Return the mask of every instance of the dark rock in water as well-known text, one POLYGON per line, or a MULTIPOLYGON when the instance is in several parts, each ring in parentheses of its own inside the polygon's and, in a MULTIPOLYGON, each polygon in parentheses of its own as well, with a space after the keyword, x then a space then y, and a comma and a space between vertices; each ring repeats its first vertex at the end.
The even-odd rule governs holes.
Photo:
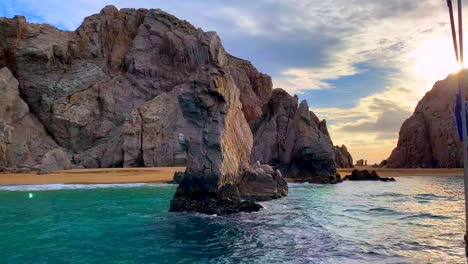
POLYGON ((337 168, 354 168, 353 161, 353 159, 346 146, 342 144, 341 148, 340 146, 334 146, 334 152, 335 164, 337 168))
POLYGON ((252 201, 236 201, 224 199, 214 199, 197 200, 189 199, 183 198, 185 199, 175 199, 171 201, 171 211, 176 212, 195 212, 213 215, 226 215, 244 212, 256 212, 263 208, 262 206, 252 201))
POLYGON ((251 162, 259 161, 263 163, 274 165, 282 172, 285 177, 295 179, 311 179, 315 177, 321 182, 329 182, 328 178, 335 178, 336 171, 333 146, 326 127, 325 121, 320 121, 310 110, 305 100, 298 106, 297 98, 290 95, 282 89, 275 89, 269 102, 265 105, 263 116, 251 124, 252 130, 254 134, 254 145, 251 156, 251 162))
POLYGON ((382 178, 381 176, 380 181, 387 182, 395 182, 396 181, 395 178, 391 177, 387 178, 382 178))
POLYGON ((364 170, 360 171, 361 170, 354 169, 351 175, 349 175, 345 176, 343 180, 356 181, 385 181, 383 182, 391 181, 395 181, 395 179, 393 178, 383 178, 379 177, 377 173, 375 171, 369 172, 368 170, 364 170))
MULTIPOLYGON (((431 90, 425 94, 416 107, 413 114, 404 122, 400 129, 398 143, 388 159, 387 168, 463 168, 463 144, 459 139, 454 112, 455 108, 455 95, 458 91, 458 83, 457 76, 454 74, 448 76, 445 80, 437 81, 431 90)), ((464 84, 465 94, 468 94, 468 71, 464 70, 464 84)))
POLYGON ((275 199, 287 196, 288 192, 288 187, 287 183, 282 176, 279 170, 274 171, 273 168, 267 165, 255 165, 249 169, 245 171, 239 184, 239 192, 242 199, 258 201, 264 201, 268 200, 275 199))
POLYGON ((338 172, 336 175, 336 183, 340 183, 344 181, 343 180, 340 174, 338 172))

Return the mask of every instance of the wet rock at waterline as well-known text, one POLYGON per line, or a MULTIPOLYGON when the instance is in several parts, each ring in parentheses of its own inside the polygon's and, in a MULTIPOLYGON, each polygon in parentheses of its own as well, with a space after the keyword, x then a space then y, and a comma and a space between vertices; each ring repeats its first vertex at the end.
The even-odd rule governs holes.
POLYGON ((395 181, 395 179, 393 178, 387 178, 378 176, 378 174, 374 171, 370 172, 367 170, 360 170, 354 169, 351 175, 346 175, 343 179, 343 180, 356 181, 381 181, 386 182, 391 181, 395 181))

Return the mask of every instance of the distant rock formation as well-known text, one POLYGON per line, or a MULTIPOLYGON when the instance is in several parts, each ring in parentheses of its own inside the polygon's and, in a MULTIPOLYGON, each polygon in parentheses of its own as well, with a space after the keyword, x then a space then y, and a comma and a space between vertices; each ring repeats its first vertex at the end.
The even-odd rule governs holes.
POLYGON ((337 168, 354 168, 353 161, 353 159, 351 155, 348 151, 346 146, 342 144, 341 148, 340 146, 334 146, 334 152, 335 164, 337 168))
POLYGON ((252 129, 254 136, 254 145, 251 156, 251 160, 274 165, 282 171, 285 177, 310 181, 316 180, 322 182, 324 181, 320 178, 325 178, 332 183, 336 182, 336 170, 334 160, 334 152, 332 142, 326 128, 325 121, 320 121, 314 113, 310 111, 306 101, 302 101, 298 107, 298 98, 292 96, 282 89, 275 89, 272 94, 270 101, 265 105, 262 117, 251 124, 252 129))
POLYGON ((361 171, 357 169, 354 169, 351 175, 346 175, 343 179, 343 180, 356 181, 375 181, 392 182, 397 181, 393 178, 380 177, 376 172, 376 171, 369 172, 368 170, 363 170, 361 171))
MULTIPOLYGON (((444 80, 436 82, 434 86, 419 102, 412 116, 404 122, 400 130, 398 143, 396 148, 392 152, 387 161, 387 168, 455 168, 463 166, 463 161, 462 144, 458 137, 454 113, 455 94, 458 92, 458 84, 456 75, 450 75, 444 80)), ((468 79, 467 70, 465 73, 465 92, 468 93, 468 79)))
POLYGON ((382 160, 378 165, 379 168, 386 168, 387 166, 387 160, 382 160))
POLYGON ((356 161, 356 166, 364 166, 364 160, 362 159, 356 161))

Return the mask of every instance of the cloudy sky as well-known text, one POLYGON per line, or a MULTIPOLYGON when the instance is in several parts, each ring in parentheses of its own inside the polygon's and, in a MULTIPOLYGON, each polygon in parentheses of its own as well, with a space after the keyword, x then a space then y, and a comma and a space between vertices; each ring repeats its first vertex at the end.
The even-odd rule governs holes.
POLYGON ((201 0, 167 1, 149 0, 76 0, 72 1, 54 0, 0 0, 0 17, 11 17, 16 14, 25 15, 30 22, 51 24, 61 29, 74 30, 79 26, 84 17, 98 12, 105 5, 112 4, 120 8, 129 7, 160 8, 207 31, 217 31, 227 51, 234 55, 252 61, 257 68, 273 77, 275 87, 281 87, 308 101, 310 107, 319 117, 327 120, 334 144, 346 144, 356 160, 362 158, 375 162, 385 159, 396 145, 399 129, 403 121, 410 116, 418 101, 432 86, 436 80, 444 78, 456 69, 445 0, 253 0, 243 1, 201 0))

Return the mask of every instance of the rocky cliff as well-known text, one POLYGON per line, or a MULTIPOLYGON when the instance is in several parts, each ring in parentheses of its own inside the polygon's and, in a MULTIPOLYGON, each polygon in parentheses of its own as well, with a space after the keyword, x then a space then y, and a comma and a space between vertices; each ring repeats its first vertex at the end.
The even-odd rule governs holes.
POLYGON ((41 122, 30 112, 27 104, 21 99, 18 87, 18 82, 7 68, 1 68, 0 73, 0 170, 10 169, 10 164, 17 164, 15 169, 33 169, 42 171, 46 171, 70 168, 70 163, 68 158, 64 152, 48 134, 41 122))
POLYGON ((320 121, 314 113, 310 111, 306 101, 302 101, 298 107, 298 97, 289 95, 286 91, 279 89, 275 89, 272 94, 270 101, 265 105, 262 117, 252 124, 252 129, 254 136, 254 145, 251 156, 251 161, 271 164, 277 166, 283 173, 287 177, 315 182, 332 183, 336 182, 336 168, 334 162, 334 152, 332 142, 326 128, 325 120, 320 121))
MULTIPOLYGON (((387 167, 392 168, 454 168, 463 166, 463 162, 462 144, 458 137, 454 112, 455 96, 458 90, 458 84, 456 75, 450 75, 444 80, 436 82, 434 86, 419 102, 412 116, 404 122, 400 130, 398 144, 391 154, 387 161, 387 167)), ((468 82, 464 83, 465 93, 468 94, 468 82)), ((465 70, 465 81, 467 81, 468 75, 465 70)))
POLYGON ((281 90, 273 91, 271 77, 257 71, 251 63, 227 54, 215 32, 206 32, 159 9, 118 9, 108 5, 100 13, 86 18, 76 31, 62 31, 49 25, 28 23, 24 17, 18 16, 11 19, 0 18, 0 50, 1 88, 9 95, 0 99, 0 169, 18 167, 32 168, 38 166, 45 170, 70 168, 88 168, 187 165, 187 170, 171 205, 171 210, 224 214, 238 211, 259 209, 254 203, 242 203, 241 200, 266 200, 286 196, 288 189, 282 175, 302 179, 320 178, 320 182, 334 182, 335 171, 333 147, 324 121, 320 121, 309 109, 305 101, 298 105, 297 98, 281 90))
POLYGON ((353 161, 353 159, 346 146, 342 145, 343 146, 334 146, 334 150, 335 164, 337 168, 354 168, 353 161))

